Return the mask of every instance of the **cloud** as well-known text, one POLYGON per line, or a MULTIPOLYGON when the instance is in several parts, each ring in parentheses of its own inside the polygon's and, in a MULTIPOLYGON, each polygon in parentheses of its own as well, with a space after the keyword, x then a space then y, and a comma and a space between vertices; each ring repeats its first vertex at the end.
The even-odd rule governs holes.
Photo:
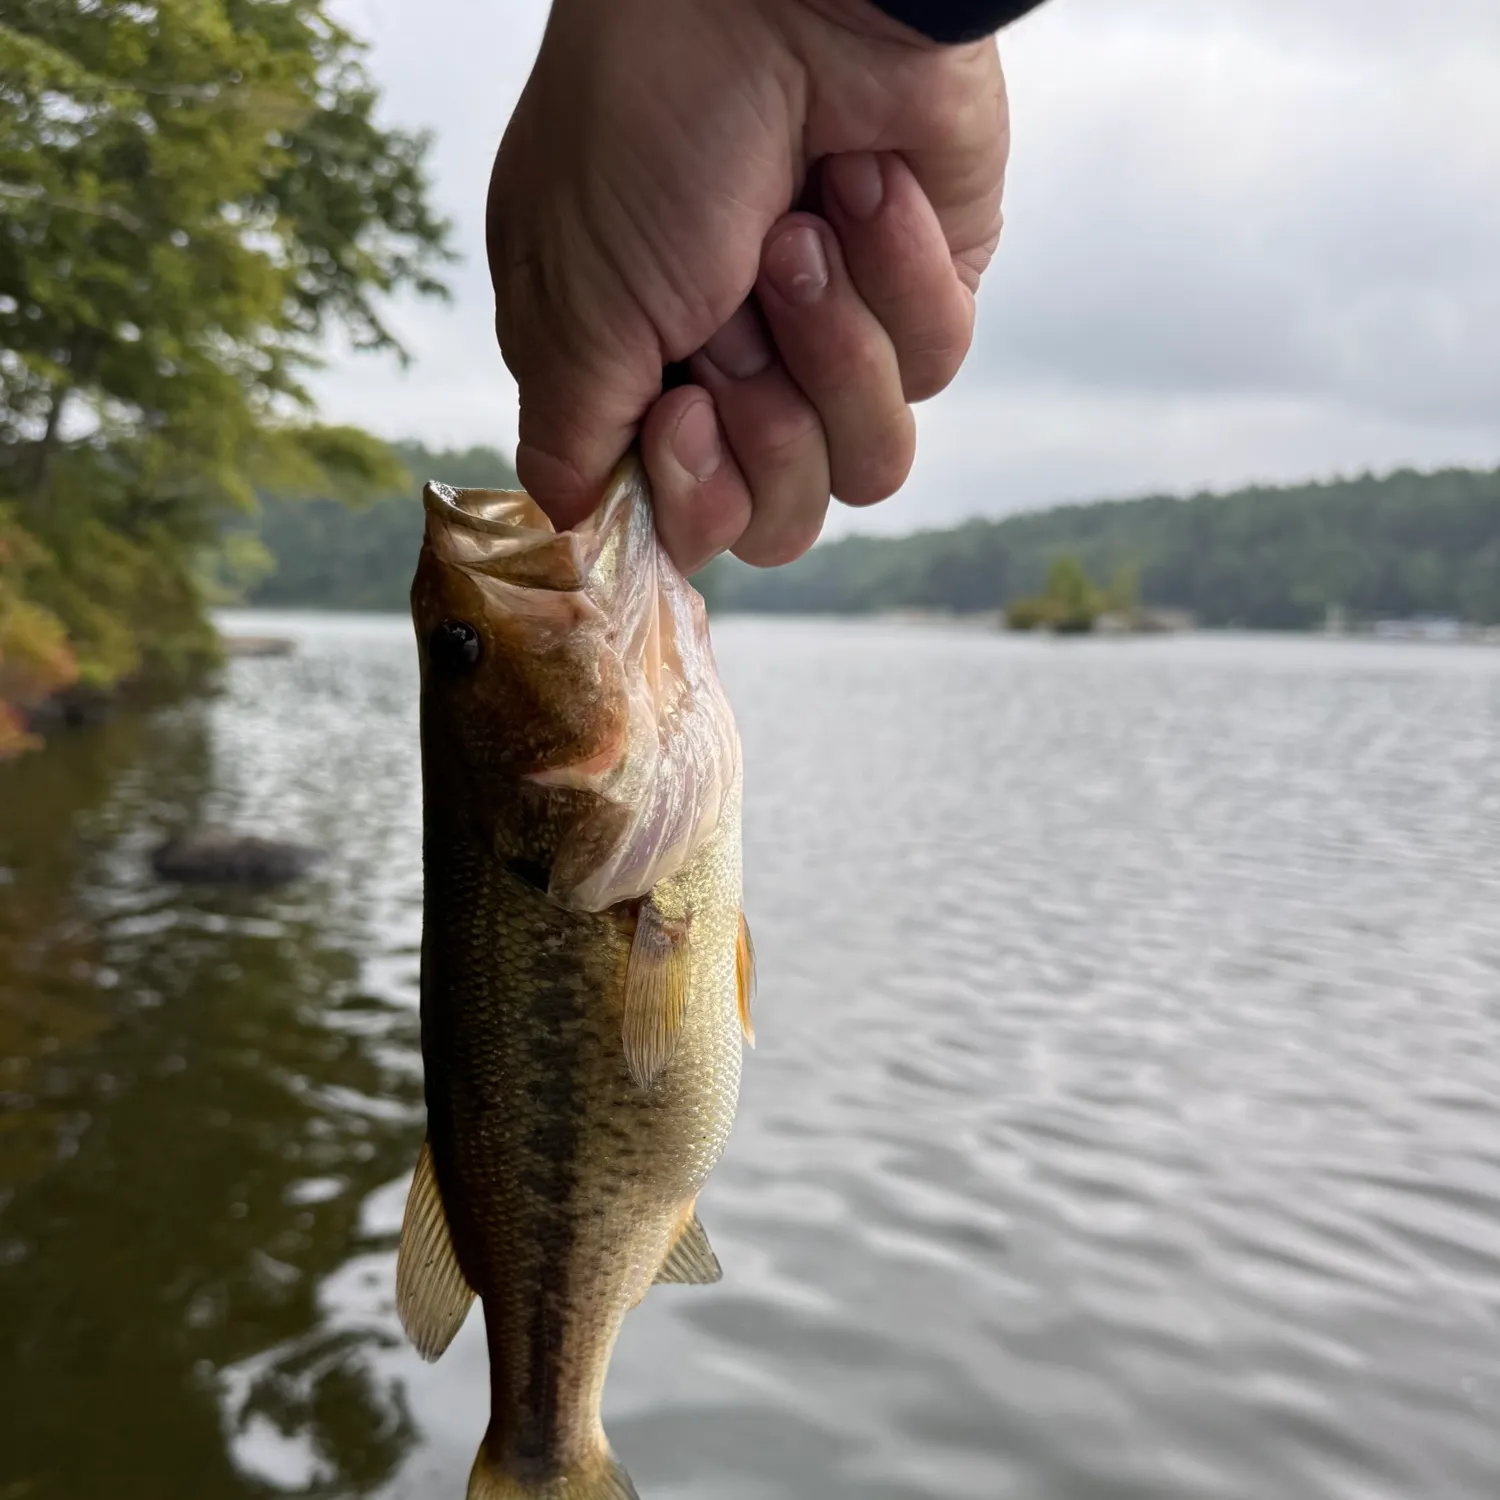
MULTIPOLYGON (((921 410, 919 467, 899 500, 870 512, 837 512, 834 527, 889 530, 1069 499, 1416 464, 1500 463, 1500 6, 1485 0, 1132 0, 1052 0, 1004 38, 1016 130, 1005 239, 983 291, 975 352, 955 388, 921 410)), ((340 355, 317 383, 326 409, 341 418, 435 442, 514 442, 515 392, 494 350, 481 216, 490 157, 528 70, 546 15, 538 0, 347 0, 342 11, 374 44, 372 66, 386 91, 388 117, 435 130, 437 193, 467 253, 450 308, 402 305, 395 318, 418 358, 412 372, 340 355)))
POLYGON ((1070 17, 1056 38, 1034 35, 1014 68, 1021 133, 1010 198, 1011 234, 996 296, 988 300, 980 360, 1000 379, 1039 372, 1111 388, 1343 397, 1402 418, 1494 417, 1500 382, 1500 193, 1494 192, 1500 136, 1500 52, 1477 54, 1461 40, 1413 65, 1395 50, 1338 46, 1329 17, 1308 6, 1301 29, 1223 30, 1234 8, 1215 4, 1171 33, 1122 29, 1118 20, 1088 33, 1081 24, 1093 8, 1079 1, 1045 17, 1070 17), (1071 62, 1064 81, 1047 64, 1064 52, 1071 62), (1040 83, 1029 125, 1027 82, 1040 83))

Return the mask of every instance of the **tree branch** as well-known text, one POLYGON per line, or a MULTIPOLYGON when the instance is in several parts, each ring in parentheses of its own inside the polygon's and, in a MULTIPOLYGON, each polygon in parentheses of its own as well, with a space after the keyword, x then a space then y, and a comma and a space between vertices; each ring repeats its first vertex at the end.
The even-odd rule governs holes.
POLYGON ((140 232, 144 227, 141 220, 127 210, 113 204, 90 204, 80 200, 54 194, 39 185, 17 184, 0 181, 0 197, 41 203, 52 208, 103 217, 118 223, 134 232, 140 232))

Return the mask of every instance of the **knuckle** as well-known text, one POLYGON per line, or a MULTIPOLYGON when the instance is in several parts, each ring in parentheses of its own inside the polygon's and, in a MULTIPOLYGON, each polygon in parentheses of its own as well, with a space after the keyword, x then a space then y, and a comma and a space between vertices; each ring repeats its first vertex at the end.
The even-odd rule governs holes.
POLYGON ((998 210, 988 228, 972 244, 955 249, 953 256, 954 270, 971 295, 977 294, 979 285, 999 246, 1003 227, 1002 217, 998 210))
POLYGON ((744 460, 746 467, 766 477, 766 484, 784 485, 797 471, 813 469, 823 445, 823 429, 818 413, 810 402, 801 398, 780 403, 763 412, 746 444, 748 451, 744 460))
POLYGON ((784 523, 771 530, 758 535, 747 534, 733 550, 736 557, 750 565, 761 568, 771 568, 783 566, 797 560, 810 550, 821 530, 821 517, 818 524, 812 527, 784 523))
POLYGON ((932 398, 947 388, 956 376, 963 363, 966 351, 948 346, 916 349, 903 356, 901 362, 903 394, 908 402, 920 402, 932 398))
POLYGON ((869 506, 888 499, 900 489, 909 475, 915 459, 915 432, 910 410, 904 408, 901 418, 883 424, 881 440, 854 449, 845 462, 835 464, 833 494, 843 504, 855 507, 869 506))
POLYGON ((900 489, 906 474, 895 476, 862 476, 845 484, 841 484, 834 490, 834 496, 841 504, 854 508, 863 508, 876 505, 892 497, 900 489))
POLYGON ((794 377, 814 400, 831 397, 874 383, 884 377, 891 355, 889 340, 883 329, 866 314, 863 318, 847 317, 828 320, 820 338, 809 339, 797 359, 788 361, 788 367, 794 377))
POLYGON ((753 488, 751 520, 734 548, 735 556, 757 567, 777 567, 796 560, 809 550, 820 534, 830 495, 828 470, 820 455, 817 461, 809 460, 794 470, 785 470, 775 475, 767 475, 753 488))
POLYGON ((924 319, 913 321, 895 340, 904 396, 910 402, 926 400, 945 389, 961 369, 972 342, 973 320, 973 300, 954 290, 961 302, 949 296, 944 314, 935 321, 930 314, 924 319))
POLYGON ((743 536, 752 516, 751 498, 741 489, 718 504, 709 506, 700 531, 701 541, 706 551, 715 554, 728 550, 743 536))

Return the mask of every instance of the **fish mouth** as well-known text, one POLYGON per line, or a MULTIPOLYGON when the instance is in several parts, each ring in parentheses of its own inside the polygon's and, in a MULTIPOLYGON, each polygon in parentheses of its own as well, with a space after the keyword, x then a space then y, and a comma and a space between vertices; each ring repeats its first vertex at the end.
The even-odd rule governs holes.
POLYGON ((594 528, 559 533, 535 501, 523 491, 454 487, 432 480, 424 486, 423 501, 426 518, 426 543, 438 560, 476 575, 514 585, 554 592, 582 593, 600 549, 601 539, 594 528))
POLYGON ((459 524, 477 532, 504 535, 519 531, 556 535, 555 528, 537 503, 525 491, 481 488, 460 488, 431 480, 424 488, 424 506, 428 515, 438 517, 445 522, 459 524))
POLYGON ((642 552, 633 517, 643 514, 654 542, 654 525, 643 472, 633 452, 618 463, 595 510, 573 529, 559 533, 537 502, 523 490, 455 487, 429 480, 423 491, 427 543, 441 561, 518 586, 557 592, 587 592, 601 604, 600 594, 620 592, 620 571, 605 565, 610 553, 642 552))

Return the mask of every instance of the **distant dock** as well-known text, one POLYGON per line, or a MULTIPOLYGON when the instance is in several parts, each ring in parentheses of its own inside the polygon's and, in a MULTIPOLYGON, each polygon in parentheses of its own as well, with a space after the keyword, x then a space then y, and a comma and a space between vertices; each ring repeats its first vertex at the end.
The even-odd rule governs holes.
POLYGON ((1384 641, 1402 641, 1441 644, 1477 644, 1500 645, 1500 626, 1472 624, 1450 616, 1423 614, 1401 618, 1383 618, 1361 623, 1352 623, 1346 612, 1336 607, 1330 607, 1326 614, 1322 633, 1332 636, 1362 636, 1384 641))

